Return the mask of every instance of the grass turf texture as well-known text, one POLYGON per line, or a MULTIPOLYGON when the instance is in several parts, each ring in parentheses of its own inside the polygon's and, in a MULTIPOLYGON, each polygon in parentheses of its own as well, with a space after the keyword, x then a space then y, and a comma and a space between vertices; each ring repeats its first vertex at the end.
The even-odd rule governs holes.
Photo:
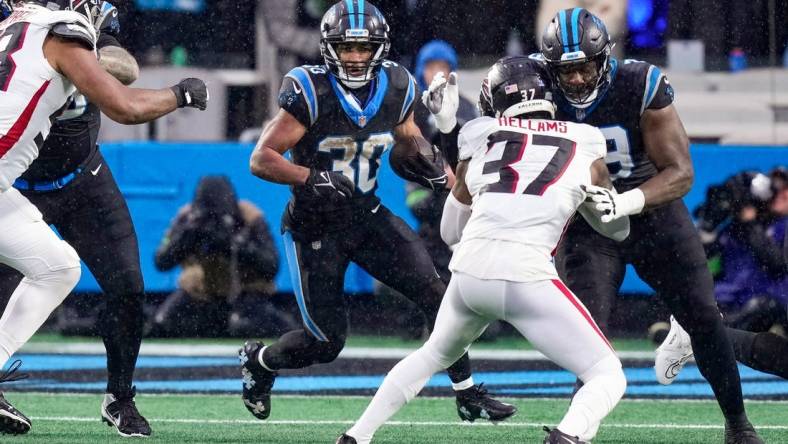
MULTIPOLYGON (((424 341, 410 340, 386 336, 368 336, 351 334, 346 343, 347 347, 394 348, 407 348, 416 349, 423 345, 424 341)), ((143 344, 209 345, 235 345, 239 347, 244 343, 244 338, 179 338, 173 339, 151 338, 144 338, 143 344)), ((520 336, 503 336, 492 342, 478 342, 473 343, 473 349, 496 350, 510 349, 515 350, 533 350, 532 346, 520 336)), ((39 343, 101 343, 101 339, 96 337, 64 336, 54 333, 38 333, 28 342, 39 343)), ((657 347, 646 339, 614 339, 610 340, 616 351, 652 351, 657 347)), ((267 344, 274 342, 275 338, 262 339, 267 344)))
MULTIPOLYGON (((274 396, 272 417, 267 421, 257 421, 244 410, 239 396, 219 395, 143 395, 137 397, 137 405, 150 421, 154 431, 153 437, 146 442, 171 443, 332 443, 361 413, 369 401, 369 397, 274 396)), ((376 436, 375 443, 419 443, 442 444, 510 442, 540 443, 544 436, 540 425, 556 425, 567 406, 567 399, 509 399, 521 410, 511 421, 493 426, 481 421, 471 425, 462 424, 456 416, 453 398, 417 398, 392 419, 395 423, 383 427, 376 436)), ((722 443, 722 417, 715 402, 706 401, 624 400, 608 418, 594 443, 722 443)), ((59 443, 127 442, 99 420, 100 395, 80 395, 6 392, 8 399, 33 419, 33 428, 28 435, 16 437, 3 436, 1 442, 38 443, 54 444, 59 443)), ((788 443, 788 426, 785 421, 788 402, 749 402, 747 406, 750 416, 768 443, 788 443)))

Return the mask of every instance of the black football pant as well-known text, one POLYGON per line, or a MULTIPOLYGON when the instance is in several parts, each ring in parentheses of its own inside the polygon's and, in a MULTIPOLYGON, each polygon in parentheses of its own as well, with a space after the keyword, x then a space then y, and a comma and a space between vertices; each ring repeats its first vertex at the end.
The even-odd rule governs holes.
POLYGON ((586 306, 602 330, 606 332, 609 316, 624 276, 626 263, 632 264, 640 277, 653 288, 666 304, 674 316, 690 335, 697 364, 701 373, 709 382, 724 414, 730 420, 737 420, 744 412, 740 380, 731 342, 727 334, 714 298, 712 277, 707 267, 707 260, 696 229, 683 202, 678 200, 664 206, 630 217, 631 229, 629 237, 620 244, 597 233, 579 216, 572 222, 560 247, 556 263, 562 276, 569 287, 586 306))
MULTIPOLYGON (((332 362, 344 347, 348 332, 348 306, 344 291, 344 274, 350 262, 354 262, 375 278, 402 294, 418 305, 425 314, 432 328, 446 287, 439 277, 429 254, 418 237, 405 222, 381 205, 376 212, 368 212, 362 219, 345 230, 326 234, 316 241, 296 240, 289 232, 284 235, 291 276, 296 276, 294 287, 304 326, 300 329, 289 332, 265 349, 264 360, 267 366, 276 369, 302 368, 318 363, 332 362)), ((455 384, 471 377, 469 360, 466 354, 447 370, 451 379, 455 384)))
MULTIPOLYGON (((127 205, 109 169, 100 152, 96 151, 93 157, 85 165, 80 175, 62 189, 49 192, 31 192, 20 190, 42 213, 45 221, 55 227, 63 239, 74 248, 95 277, 105 294, 105 305, 101 315, 99 328, 107 353, 108 383, 107 392, 120 396, 130 391, 142 337, 143 319, 143 280, 140 265, 138 243, 127 205)), ((22 275, 5 265, 0 270, 0 294, 7 298, 22 279, 22 275)))

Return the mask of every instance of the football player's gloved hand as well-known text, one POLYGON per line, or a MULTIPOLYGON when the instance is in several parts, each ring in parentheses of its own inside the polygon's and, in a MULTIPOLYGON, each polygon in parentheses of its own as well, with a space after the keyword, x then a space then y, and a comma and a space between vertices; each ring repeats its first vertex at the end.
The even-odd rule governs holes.
POLYGON ((456 115, 459 107, 459 94, 457 82, 457 74, 453 72, 449 74, 449 78, 447 80, 442 72, 437 72, 427 90, 422 93, 422 102, 435 117, 437 129, 445 134, 452 132, 457 123, 456 115))
POLYGON ((419 184, 436 191, 444 190, 448 182, 448 177, 440 153, 434 145, 430 146, 433 151, 432 160, 420 153, 410 156, 404 161, 399 163, 391 163, 392 169, 402 178, 419 184))
POLYGON ((637 188, 618 195, 614 189, 609 189, 593 185, 581 185, 581 189, 587 193, 587 199, 595 203, 594 208, 604 214, 600 218, 603 223, 608 223, 622 217, 640 213, 643 209, 645 202, 645 197, 643 192, 637 188))
POLYGON ((313 192, 317 197, 326 198, 335 202, 345 200, 351 198, 355 187, 352 181, 339 172, 313 169, 311 169, 308 177, 304 185, 313 192))
POLYGON ((118 16, 118 9, 108 1, 101 1, 99 5, 99 12, 94 21, 94 26, 98 34, 99 33, 105 33, 117 36, 120 31, 120 22, 118 16))
POLYGON ((206 84, 201 79, 193 78, 187 78, 182 80, 176 85, 170 88, 175 94, 177 100, 178 108, 187 107, 193 107, 202 110, 206 109, 209 98, 209 93, 206 84))

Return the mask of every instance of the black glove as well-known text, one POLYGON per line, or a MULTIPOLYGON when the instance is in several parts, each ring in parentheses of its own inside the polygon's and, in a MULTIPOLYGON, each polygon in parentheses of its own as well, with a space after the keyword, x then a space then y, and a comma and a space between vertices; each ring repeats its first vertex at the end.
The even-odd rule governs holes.
POLYGON ((432 145, 433 152, 432 156, 434 160, 429 159, 420 153, 403 158, 401 161, 391 161, 390 163, 395 172, 401 177, 406 180, 414 182, 433 190, 440 190, 445 188, 448 181, 448 177, 444 169, 444 165, 439 151, 432 145))
POLYGON ((193 107, 201 110, 205 110, 209 99, 209 95, 207 87, 202 80, 194 78, 186 78, 170 89, 175 93, 178 108, 187 107, 193 107))
POLYGON ((311 169, 308 177, 305 183, 306 187, 319 197, 326 198, 332 201, 342 201, 351 198, 355 187, 352 181, 339 172, 313 169, 311 169))

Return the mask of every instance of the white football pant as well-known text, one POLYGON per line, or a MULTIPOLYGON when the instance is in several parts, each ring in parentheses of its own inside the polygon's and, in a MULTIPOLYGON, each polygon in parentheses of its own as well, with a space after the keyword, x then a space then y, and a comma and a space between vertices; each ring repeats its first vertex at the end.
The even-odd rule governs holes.
POLYGON ((432 375, 454 363, 484 331, 490 322, 501 319, 514 326, 532 345, 555 363, 577 375, 584 385, 575 395, 567 412, 557 429, 588 442, 595 436, 601 421, 615 406, 624 394, 626 382, 620 361, 584 306, 565 286, 560 280, 546 280, 534 282, 517 282, 497 280, 482 280, 466 274, 455 272, 440 307, 432 334, 422 347, 398 363, 389 373, 360 419, 347 433, 361 444, 368 443, 377 429, 406 403, 418 394, 432 375))
POLYGON ((0 262, 16 269, 25 276, 12 295, 0 320, 0 369, 8 360, 38 329, 75 286, 80 278, 80 261, 77 254, 70 245, 59 239, 44 221, 39 210, 14 188, 0 193, 0 262))

